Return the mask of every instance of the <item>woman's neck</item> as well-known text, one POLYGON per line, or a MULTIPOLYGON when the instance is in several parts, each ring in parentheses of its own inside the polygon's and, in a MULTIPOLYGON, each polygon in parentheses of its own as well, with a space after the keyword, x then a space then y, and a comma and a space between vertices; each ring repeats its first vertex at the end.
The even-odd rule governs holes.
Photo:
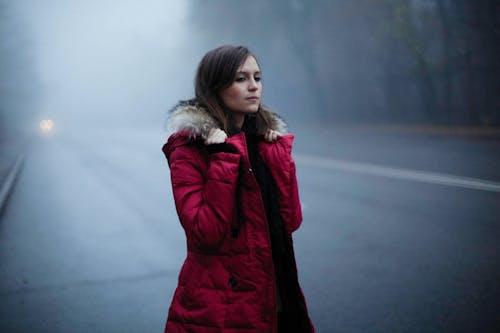
POLYGON ((239 113, 234 113, 232 118, 233 122, 233 126, 238 129, 241 129, 243 125, 245 118, 245 114, 239 113))

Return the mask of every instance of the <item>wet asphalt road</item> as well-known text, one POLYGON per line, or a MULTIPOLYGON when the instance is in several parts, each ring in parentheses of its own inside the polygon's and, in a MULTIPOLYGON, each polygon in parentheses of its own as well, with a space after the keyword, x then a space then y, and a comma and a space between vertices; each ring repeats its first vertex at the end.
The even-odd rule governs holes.
MULTIPOLYGON (((294 235, 300 279, 317 332, 493 332, 498 328, 500 231, 500 192, 494 190, 500 179, 500 140, 360 130, 306 129, 297 130, 295 150, 304 218, 303 226, 294 235), (484 184, 480 180, 491 180, 492 188, 475 189, 453 183, 455 176, 474 178, 472 184, 484 184)), ((28 149, 23 170, 0 223, 0 332, 161 332, 185 251, 184 235, 178 223, 170 189, 168 169, 160 148, 165 137, 159 130, 108 131, 104 132, 59 135, 50 138, 38 138, 28 149)))

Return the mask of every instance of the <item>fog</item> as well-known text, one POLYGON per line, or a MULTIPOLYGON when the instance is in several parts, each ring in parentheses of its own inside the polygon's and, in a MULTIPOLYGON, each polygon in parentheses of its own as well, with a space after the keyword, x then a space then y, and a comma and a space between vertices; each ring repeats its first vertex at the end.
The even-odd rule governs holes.
POLYGON ((155 115, 161 117, 158 111, 164 108, 167 101, 185 93, 189 75, 181 76, 176 62, 181 56, 185 31, 179 29, 186 17, 186 8, 182 8, 182 2, 171 3, 160 1, 150 1, 145 5, 136 1, 121 2, 119 6, 113 1, 76 2, 60 1, 52 2, 39 2, 24 9, 29 18, 31 30, 35 41, 36 66, 44 90, 41 97, 40 112, 43 117, 53 117, 64 121, 68 120, 81 122, 82 126, 91 125, 101 121, 123 123, 131 123, 144 119, 151 120, 155 115), (178 77, 178 84, 171 84, 174 77, 178 77))
MULTIPOLYGON (((162 124, 167 108, 178 99, 188 96, 191 92, 193 72, 198 59, 187 41, 191 33, 187 19, 187 3, 171 1, 125 1, 118 4, 113 1, 21 1, 3 4, 4 27, 14 27, 18 35, 13 36, 5 33, 3 37, 17 39, 21 35, 25 41, 15 49, 4 50, 4 55, 13 58, 21 54, 29 58, 19 66, 30 66, 33 72, 22 82, 17 82, 21 90, 27 84, 32 100, 29 107, 19 107, 14 117, 11 110, 5 110, 10 121, 17 117, 24 120, 53 119, 59 129, 69 126, 74 130, 100 127, 152 123, 162 124)), ((4 78, 15 75, 15 68, 4 68, 4 78)))
POLYGON ((24 1, 3 1, 1 6, 2 60, 2 105, 3 129, 31 126, 44 118, 55 118, 60 129, 70 126, 117 126, 144 123, 161 123, 165 113, 177 100, 192 97, 192 83, 196 65, 206 51, 222 44, 240 44, 249 46, 259 58, 264 71, 264 101, 290 120, 339 124, 421 124, 491 126, 499 123, 498 96, 493 88, 498 72, 498 50, 492 47, 498 36, 493 8, 489 2, 410 0, 369 2, 324 1, 312 3, 300 0, 267 2, 263 1, 144 1, 24 1))
POLYGON ((164 129, 168 112, 178 101, 192 97, 195 68, 205 52, 223 44, 247 45, 257 56, 263 75, 263 102, 285 119, 294 135, 293 157, 296 163, 303 219, 301 228, 293 234, 299 277, 317 332, 496 332, 500 242, 500 121, 498 83, 500 75, 499 10, 494 0, 289 0, 185 0, 114 1, 110 0, 0 0, 0 332, 81 332, 159 332, 163 329, 179 272, 186 253, 185 238, 173 200, 168 165, 161 149, 169 133, 164 129))

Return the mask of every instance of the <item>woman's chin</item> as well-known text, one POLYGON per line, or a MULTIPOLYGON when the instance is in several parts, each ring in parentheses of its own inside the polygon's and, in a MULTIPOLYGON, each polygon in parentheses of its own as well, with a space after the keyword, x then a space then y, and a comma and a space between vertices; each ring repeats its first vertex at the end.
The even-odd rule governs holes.
POLYGON ((232 112, 238 113, 244 115, 249 114, 253 114, 258 112, 259 108, 248 108, 250 109, 246 109, 235 111, 232 112))

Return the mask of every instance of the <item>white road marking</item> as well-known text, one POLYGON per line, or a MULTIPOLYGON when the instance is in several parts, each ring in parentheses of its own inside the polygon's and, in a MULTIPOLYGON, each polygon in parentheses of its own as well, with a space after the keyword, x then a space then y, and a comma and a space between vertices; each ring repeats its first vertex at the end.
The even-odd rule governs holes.
POLYGON ((372 175, 391 178, 435 184, 487 191, 496 192, 500 192, 500 183, 492 181, 486 180, 432 172, 398 168, 391 167, 367 163, 356 162, 345 160, 328 158, 316 156, 299 154, 294 154, 294 158, 297 163, 301 165, 313 167, 372 175))

